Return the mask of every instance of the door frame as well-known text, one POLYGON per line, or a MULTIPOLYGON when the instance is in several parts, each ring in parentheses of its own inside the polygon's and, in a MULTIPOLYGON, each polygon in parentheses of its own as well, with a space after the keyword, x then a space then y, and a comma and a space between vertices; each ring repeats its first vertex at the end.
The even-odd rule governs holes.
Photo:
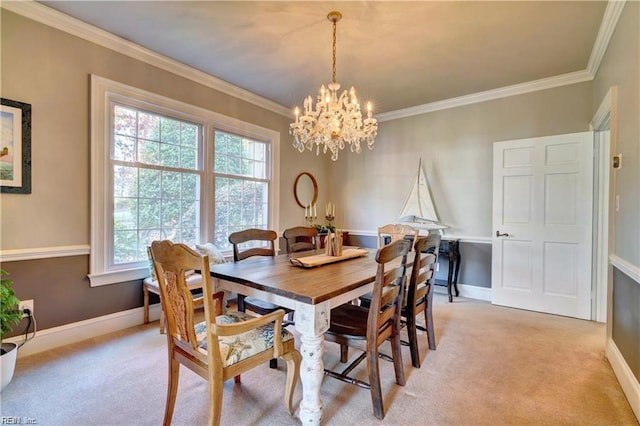
POLYGON ((615 173, 611 173, 611 153, 616 152, 617 130, 617 86, 611 86, 607 92, 590 123, 590 127, 597 135, 594 139, 596 158, 594 158, 594 167, 598 177, 593 181, 597 183, 594 187, 594 201, 597 197, 594 206, 594 212, 603 211, 608 212, 607 223, 604 227, 600 226, 594 230, 594 260, 595 270, 592 276, 592 291, 595 301, 592 305, 592 319, 599 322, 606 322, 606 337, 610 340, 612 333, 612 291, 612 269, 609 262, 609 256, 613 253, 615 230, 614 226, 615 204, 615 173), (608 150, 604 148, 602 139, 598 134, 609 129, 608 150))

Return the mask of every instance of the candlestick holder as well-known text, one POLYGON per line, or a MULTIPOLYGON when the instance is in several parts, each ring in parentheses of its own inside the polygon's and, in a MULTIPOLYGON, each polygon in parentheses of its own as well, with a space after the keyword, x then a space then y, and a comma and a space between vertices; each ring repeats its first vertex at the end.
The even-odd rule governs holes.
POLYGON ((332 221, 335 220, 335 216, 331 214, 329 214, 325 216, 325 218, 327 221, 330 229, 332 229, 332 221))
POLYGON ((313 226, 315 222, 317 219, 317 215, 313 215, 311 214, 309 215, 305 215, 305 220, 309 226, 313 226))

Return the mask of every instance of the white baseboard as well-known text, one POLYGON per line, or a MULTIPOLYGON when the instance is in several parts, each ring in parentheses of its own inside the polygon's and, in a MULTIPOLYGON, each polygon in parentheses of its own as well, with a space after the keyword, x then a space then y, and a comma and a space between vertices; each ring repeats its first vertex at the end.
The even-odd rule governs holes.
POLYGON ((606 347, 606 356, 610 363, 628 401, 637 419, 640 423, 640 384, 629 367, 627 363, 612 339, 608 339, 606 347))
MULTIPOLYGON (((143 307, 133 309, 52 328, 37 332, 34 338, 18 349, 18 358, 31 355, 76 342, 143 324, 143 307)), ((149 316, 151 321, 159 319, 160 313, 160 304, 150 305, 149 316)), ((23 336, 16 336, 5 340, 7 341, 20 344, 23 340, 23 336)))
MULTIPOLYGON (((491 302, 491 288, 481 287, 471 285, 467 285, 458 283, 457 286, 461 297, 463 297, 487 301, 491 302)), ((447 288, 444 286, 435 286, 434 292, 447 294, 447 288)), ((453 288, 452 290, 455 299, 455 291, 453 288)))

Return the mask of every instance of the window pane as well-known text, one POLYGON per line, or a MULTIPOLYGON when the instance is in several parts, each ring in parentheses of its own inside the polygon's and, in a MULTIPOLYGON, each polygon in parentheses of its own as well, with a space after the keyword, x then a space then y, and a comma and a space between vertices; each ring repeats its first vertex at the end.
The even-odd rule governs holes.
POLYGON ((118 105, 114 105, 114 134, 118 135, 129 136, 136 136, 137 113, 135 110, 118 105))
POLYGON ((138 212, 137 210, 138 206, 137 199, 133 198, 114 198, 114 210, 113 215, 114 221, 113 225, 115 230, 126 230, 137 229, 138 221, 138 212))
POLYGON ((227 145, 227 149, 228 155, 240 156, 242 152, 242 145, 240 136, 230 134, 226 134, 227 145))
POLYGON ((163 166, 170 167, 178 168, 180 165, 180 148, 178 145, 174 145, 163 143, 160 146, 160 161, 163 166))
POLYGON ((138 113, 138 137, 153 140, 158 141, 160 137, 160 117, 154 114, 142 112, 138 113))
POLYGON ((118 160, 132 162, 136 161, 136 151, 135 138, 118 135, 114 136, 113 159, 118 160))
POLYGON ((163 117, 161 120, 161 142, 166 143, 177 145, 181 144, 180 143, 180 122, 176 120, 170 119, 163 117))
POLYGON ((149 169, 145 169, 141 168, 139 171, 139 191, 140 197, 156 199, 160 199, 161 187, 161 174, 160 170, 149 169))
POLYGON ((138 248, 137 231, 114 231, 114 263, 116 264, 133 262, 139 260, 137 246, 138 248))
POLYGON ((197 175, 191 174, 190 175, 184 174, 182 177, 182 195, 184 199, 193 200, 199 200, 199 190, 198 179, 197 175))
POLYGON ((138 157, 139 161, 143 163, 155 165, 159 164, 160 154, 159 149, 161 148, 157 142, 148 140, 140 139, 138 145, 138 157))
POLYGON ((137 185, 138 169, 131 167, 115 166, 113 173, 113 188, 114 196, 129 197, 137 195, 137 185))
POLYGON ((182 125, 181 142, 182 147, 188 147, 196 149, 198 145, 199 138, 198 133, 198 126, 196 125, 183 123, 182 125))
POLYGON ((192 148, 182 147, 181 150, 181 167, 187 169, 193 169, 193 170, 197 169, 197 150, 192 148))
POLYGON ((162 172, 162 199, 179 199, 180 195, 181 185, 181 174, 177 172, 162 172))
POLYGON ((141 199, 139 203, 139 225, 140 229, 160 229, 161 206, 159 200, 155 199, 141 199))

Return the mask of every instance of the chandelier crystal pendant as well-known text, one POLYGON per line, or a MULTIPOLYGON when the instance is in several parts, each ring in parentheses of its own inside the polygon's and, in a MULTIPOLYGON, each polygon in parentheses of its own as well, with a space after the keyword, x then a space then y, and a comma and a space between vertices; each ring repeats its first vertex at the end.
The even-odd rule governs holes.
POLYGON ((333 53, 332 82, 326 86, 322 85, 319 91, 315 106, 311 96, 306 97, 303 103, 304 109, 302 113, 298 107, 295 108, 295 122, 290 124, 290 134, 294 137, 293 146, 301 152, 306 149, 313 151, 314 145, 318 156, 322 145, 324 154, 329 150, 333 161, 338 160, 338 153, 348 145, 352 152, 361 153, 361 145, 366 144, 369 149, 373 149, 377 132, 377 120, 372 117, 372 109, 371 102, 367 103, 367 116, 364 120, 354 87, 349 90, 345 90, 338 96, 340 84, 336 82, 336 24, 342 17, 341 12, 333 11, 327 15, 327 19, 333 24, 333 53))

